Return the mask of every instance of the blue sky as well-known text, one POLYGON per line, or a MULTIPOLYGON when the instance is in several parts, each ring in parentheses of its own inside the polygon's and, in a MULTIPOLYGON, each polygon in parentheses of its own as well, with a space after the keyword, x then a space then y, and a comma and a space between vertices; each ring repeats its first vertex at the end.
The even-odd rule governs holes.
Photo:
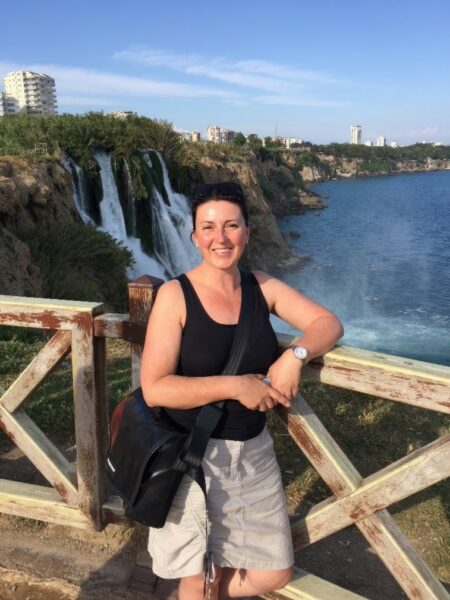
POLYGON ((205 131, 209 123, 259 135, 300 137, 318 143, 349 141, 350 124, 361 124, 363 141, 383 135, 404 145, 428 139, 450 143, 450 2, 446 0, 334 1, 268 0, 231 0, 219 3, 212 0, 122 1, 15 0, 2 5, 0 35, 0 78, 11 70, 28 69, 49 74, 55 78, 60 112, 132 110, 146 116, 170 120, 177 129, 205 131))

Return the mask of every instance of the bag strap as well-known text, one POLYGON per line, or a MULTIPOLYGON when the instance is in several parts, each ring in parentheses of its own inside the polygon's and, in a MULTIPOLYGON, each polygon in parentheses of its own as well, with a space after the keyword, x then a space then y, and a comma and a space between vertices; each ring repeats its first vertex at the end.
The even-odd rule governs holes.
MULTIPOLYGON (((195 424, 182 449, 179 456, 179 463, 176 468, 185 471, 191 468, 196 469, 200 466, 208 442, 222 415, 226 400, 208 404, 202 407, 197 417, 195 424)), ((240 270, 241 278, 242 297, 240 313, 233 340, 232 347, 226 364, 221 375, 233 375, 237 373, 245 350, 251 329, 255 303, 255 285, 254 276, 249 272, 240 270)))

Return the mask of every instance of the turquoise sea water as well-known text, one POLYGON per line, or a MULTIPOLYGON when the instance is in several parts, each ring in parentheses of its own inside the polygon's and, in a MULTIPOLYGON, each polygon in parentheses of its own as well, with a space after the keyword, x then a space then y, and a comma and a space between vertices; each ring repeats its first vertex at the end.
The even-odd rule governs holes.
MULTIPOLYGON (((310 188, 326 197, 327 209, 281 219, 278 224, 284 233, 300 232, 299 239, 289 238, 291 247, 312 257, 304 267, 285 274, 283 278, 309 296, 335 311, 343 322, 345 329, 344 344, 442 364, 450 366, 450 171, 442 171, 327 182, 315 185, 310 188)), ((283 329, 277 321, 276 329, 283 329)))

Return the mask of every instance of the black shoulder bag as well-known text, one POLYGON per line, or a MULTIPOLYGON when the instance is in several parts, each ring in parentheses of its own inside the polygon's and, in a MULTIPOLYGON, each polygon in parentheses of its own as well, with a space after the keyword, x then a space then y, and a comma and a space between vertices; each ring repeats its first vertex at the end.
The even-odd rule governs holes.
MULTIPOLYGON (((125 515, 145 525, 158 528, 163 526, 182 478, 186 473, 200 485, 206 497, 206 489, 201 463, 209 439, 223 413, 224 401, 212 403, 202 407, 192 430, 189 434, 173 430, 165 419, 161 417, 159 407, 151 408, 145 402, 140 387, 122 400, 114 410, 111 418, 110 445, 106 463, 109 479, 125 502, 125 515)), ((240 313, 230 354, 222 375, 233 375, 238 371, 250 332, 254 306, 254 280, 250 273, 241 270, 242 301, 240 313)))

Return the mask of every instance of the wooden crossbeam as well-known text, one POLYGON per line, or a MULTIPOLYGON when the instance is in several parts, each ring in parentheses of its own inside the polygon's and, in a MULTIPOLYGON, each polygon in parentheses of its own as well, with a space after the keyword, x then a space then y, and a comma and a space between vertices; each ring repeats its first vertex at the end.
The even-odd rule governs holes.
MULTIPOLYGON (((428 363, 350 347, 340 346, 327 353, 324 357, 313 360, 306 365, 302 376, 304 380, 316 380, 326 384, 377 396, 383 398, 440 412, 450 414, 450 367, 428 363)), ((287 348, 293 337, 286 334, 276 334, 282 348, 287 348)))
POLYGON ((414 494, 450 476, 450 433, 424 447, 415 451, 369 477, 365 478, 353 492, 340 498, 331 497, 312 507, 307 516, 292 527, 294 545, 296 550, 330 535, 368 516, 377 511, 414 494))
MULTIPOLYGON (((360 520, 355 523, 401 586, 409 598, 425 598, 429 600, 448 600, 448 593, 425 562, 406 538, 385 508, 375 513, 360 520)), ((362 478, 351 462, 337 445, 304 399, 299 394, 289 410, 282 408, 276 409, 287 426, 290 434, 322 478, 337 497, 345 496, 355 491, 362 484, 362 478)))
POLYGON ((6 408, 11 413, 15 411, 24 401, 42 382, 69 353, 71 346, 71 335, 70 331, 58 331, 35 357, 8 389, 1 397, 0 404, 6 408))
POLYGON ((265 594, 261 597, 267 600, 367 600, 366 598, 338 586, 295 567, 293 580, 281 590, 265 594))
POLYGON ((87 517, 81 513, 77 507, 69 505, 63 501, 55 489, 48 487, 0 479, 0 512, 16 516, 44 521, 61 525, 70 526, 85 529, 92 529, 91 521, 87 517))
POLYGON ((72 465, 23 411, 19 409, 13 415, 4 407, 0 406, 0 425, 5 432, 16 444, 49 482, 58 492, 62 499, 69 504, 77 506, 78 493, 75 484, 75 471, 72 465))
POLYGON ((70 330, 75 322, 85 314, 96 314, 100 313, 102 309, 102 305, 97 303, 34 298, 29 298, 0 295, 0 324, 5 325, 49 329, 66 330, 70 330))

